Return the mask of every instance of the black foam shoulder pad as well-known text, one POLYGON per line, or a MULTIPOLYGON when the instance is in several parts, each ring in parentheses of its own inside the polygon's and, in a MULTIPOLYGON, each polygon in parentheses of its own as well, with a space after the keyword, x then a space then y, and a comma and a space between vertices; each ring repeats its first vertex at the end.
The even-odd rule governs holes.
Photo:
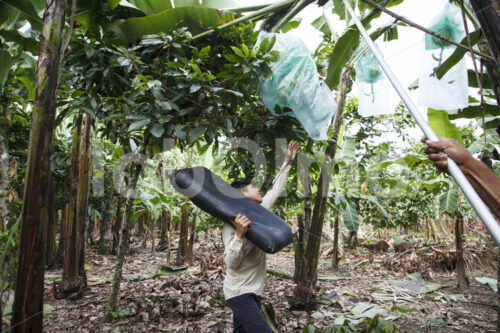
POLYGON ((220 177, 203 167, 190 168, 177 170, 170 178, 172 184, 177 191, 187 197, 202 210, 217 218, 224 220, 226 222, 233 221, 238 214, 244 215, 252 222, 245 236, 259 248, 268 253, 276 253, 292 242, 293 236, 292 231, 289 225, 279 217, 256 202, 246 197, 238 190, 232 187, 220 177))

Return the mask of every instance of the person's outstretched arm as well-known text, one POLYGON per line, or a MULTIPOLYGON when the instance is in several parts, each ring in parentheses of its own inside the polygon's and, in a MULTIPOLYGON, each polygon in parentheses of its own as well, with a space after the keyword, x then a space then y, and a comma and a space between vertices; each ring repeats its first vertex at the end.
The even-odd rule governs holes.
POLYGON ((500 178, 485 164, 473 157, 467 149, 462 146, 459 142, 453 139, 445 138, 439 138, 438 142, 429 141, 425 138, 421 140, 427 144, 425 151, 430 160, 434 161, 435 166, 441 171, 446 172, 448 164, 447 159, 448 157, 454 160, 479 195, 500 220, 500 178))
POLYGON ((272 187, 266 194, 263 198, 261 205, 267 209, 270 209, 274 204, 282 192, 286 185, 288 173, 291 168, 291 164, 295 157, 298 147, 298 142, 292 141, 288 144, 285 161, 280 170, 276 176, 272 187))

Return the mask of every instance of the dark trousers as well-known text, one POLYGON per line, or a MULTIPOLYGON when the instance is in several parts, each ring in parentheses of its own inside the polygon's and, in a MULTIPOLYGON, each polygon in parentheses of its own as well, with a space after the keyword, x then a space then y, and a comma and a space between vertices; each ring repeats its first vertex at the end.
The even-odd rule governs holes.
POLYGON ((248 293, 228 299, 227 302, 228 306, 233 310, 233 326, 234 324, 233 332, 242 333, 273 333, 265 318, 260 310, 261 301, 261 297, 253 293, 248 293))

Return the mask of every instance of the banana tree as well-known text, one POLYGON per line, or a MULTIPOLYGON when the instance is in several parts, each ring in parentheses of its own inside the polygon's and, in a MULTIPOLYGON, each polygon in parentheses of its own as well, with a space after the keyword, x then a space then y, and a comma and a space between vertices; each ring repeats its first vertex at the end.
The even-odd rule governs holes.
POLYGON ((65 12, 65 1, 59 0, 48 1, 44 17, 39 58, 38 57, 36 88, 28 154, 28 165, 26 173, 25 187, 21 225, 21 234, 19 260, 16 284, 16 290, 13 311, 13 332, 42 331, 43 321, 42 311, 45 256, 45 244, 47 229, 48 212, 47 201, 43 199, 48 197, 50 167, 50 150, 56 107, 55 95, 58 83, 65 12))
MULTIPOLYGON (((346 22, 346 29, 343 35, 336 40, 330 55, 330 60, 325 81, 331 90, 338 89, 338 107, 332 129, 333 135, 327 145, 325 152, 325 157, 331 159, 335 156, 339 132, 343 122, 343 115, 346 96, 350 89, 352 82, 352 69, 354 61, 353 54, 360 42, 359 30, 354 26, 346 22)), ((315 303, 314 288, 317 273, 319 250, 323 223, 327 206, 327 194, 330 182, 331 172, 328 166, 323 166, 321 172, 315 196, 315 203, 309 231, 311 235, 307 240, 305 252, 305 273, 302 280, 297 283, 294 300, 295 306, 308 309, 313 308, 315 303)), ((368 26, 372 20, 381 14, 377 9, 370 10, 361 2, 359 8, 361 12, 362 22, 368 26)), ((345 216, 352 217, 349 221, 355 222, 353 214, 354 210, 352 205, 344 205, 345 216)), ((375 39, 390 29, 398 29, 393 26, 386 26, 372 33, 375 39)), ((340 6, 341 1, 336 1, 333 9, 342 18, 346 17, 340 6)), ((320 18, 313 23, 316 27, 322 30, 328 19, 320 18)), ((397 4, 402 1, 384 1, 383 4, 388 6, 397 4)))

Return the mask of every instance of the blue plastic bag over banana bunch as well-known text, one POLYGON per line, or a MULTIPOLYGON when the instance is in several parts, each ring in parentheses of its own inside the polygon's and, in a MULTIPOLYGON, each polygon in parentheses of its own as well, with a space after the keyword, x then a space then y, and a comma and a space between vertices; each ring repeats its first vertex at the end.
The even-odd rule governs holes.
POLYGON ((389 81, 382 71, 376 58, 371 50, 367 48, 366 43, 362 43, 355 53, 355 56, 364 51, 359 57, 355 64, 356 78, 356 84, 358 88, 358 111, 361 116, 375 116, 394 113, 397 102, 397 98, 389 81))
POLYGON ((263 102, 273 115, 275 112, 275 108, 278 104, 282 109, 286 107, 291 109, 310 137, 315 140, 327 140, 327 128, 337 108, 337 104, 333 95, 327 86, 320 80, 316 66, 307 47, 301 39, 288 35, 261 31, 259 36, 258 43, 265 39, 275 36, 276 40, 273 49, 280 52, 280 59, 271 64, 272 77, 261 79, 260 95, 263 102))
MULTIPOLYGON (((419 105, 440 110, 451 110, 460 109, 468 106, 468 84, 466 60, 465 57, 448 71, 440 80, 436 76, 436 69, 455 51, 456 46, 429 34, 425 34, 424 46, 421 52, 419 83, 419 94, 418 99, 419 105)), ((447 3, 443 9, 432 22, 429 29, 456 42, 460 42, 465 36, 460 10, 458 7, 447 3)))

